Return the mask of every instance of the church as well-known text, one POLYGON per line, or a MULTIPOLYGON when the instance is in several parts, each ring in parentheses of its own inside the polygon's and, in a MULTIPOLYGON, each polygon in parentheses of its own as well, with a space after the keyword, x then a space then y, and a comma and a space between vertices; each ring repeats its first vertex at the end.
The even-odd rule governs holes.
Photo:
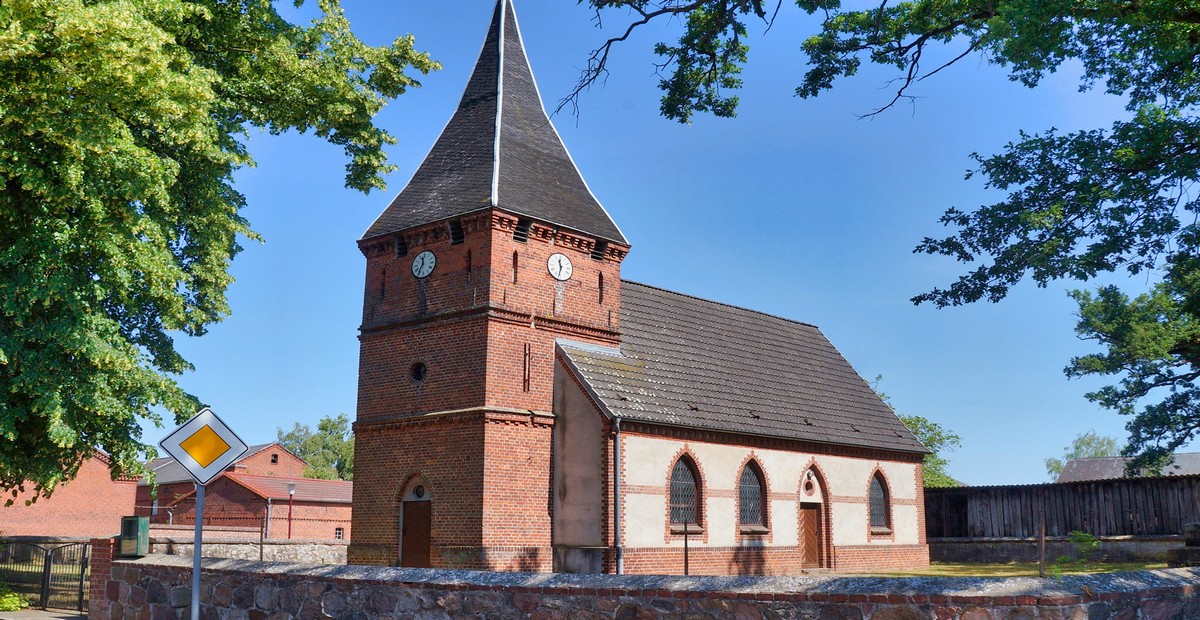
POLYGON ((921 470, 925 449, 815 326, 625 280, 620 270, 631 244, 588 187, 546 114, 523 45, 511 0, 498 0, 479 58, 456 111, 409 182, 357 242, 366 259, 357 414, 351 564, 496 570, 670 574, 798 574, 806 570, 863 571, 928 565, 921 470))

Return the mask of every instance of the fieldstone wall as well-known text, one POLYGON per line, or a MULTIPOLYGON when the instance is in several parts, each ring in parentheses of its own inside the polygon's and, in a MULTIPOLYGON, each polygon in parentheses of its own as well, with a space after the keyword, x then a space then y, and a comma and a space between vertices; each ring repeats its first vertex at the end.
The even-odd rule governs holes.
MULTIPOLYGON (((205 539, 202 544, 202 553, 204 557, 250 560, 259 560, 273 562, 293 562, 315 564, 346 564, 349 542, 278 540, 255 541, 212 539, 205 539)), ((153 538, 150 542, 150 550, 151 554, 172 555, 192 557, 193 542, 192 538, 153 538)))
MULTIPOLYGON (((904 620, 1143 619, 1200 618, 1200 569, 1178 569, 1056 579, 803 577, 676 577, 507 573, 348 566, 321 566, 224 560, 204 560, 201 620, 277 620, 329 618, 363 620, 390 618, 588 620, 609 619, 666 620, 737 619, 904 620)), ((189 617, 191 571, 188 558, 151 556, 133 562, 113 562, 102 601, 92 601, 90 618, 173 620, 189 617)))

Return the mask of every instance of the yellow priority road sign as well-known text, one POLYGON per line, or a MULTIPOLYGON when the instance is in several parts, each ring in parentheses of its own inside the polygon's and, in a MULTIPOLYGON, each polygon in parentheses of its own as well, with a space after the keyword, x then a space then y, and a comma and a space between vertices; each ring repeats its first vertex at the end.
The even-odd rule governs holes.
POLYGON ((175 459, 203 486, 222 472, 248 450, 247 445, 208 408, 204 408, 195 416, 179 427, 160 442, 159 446, 175 459))

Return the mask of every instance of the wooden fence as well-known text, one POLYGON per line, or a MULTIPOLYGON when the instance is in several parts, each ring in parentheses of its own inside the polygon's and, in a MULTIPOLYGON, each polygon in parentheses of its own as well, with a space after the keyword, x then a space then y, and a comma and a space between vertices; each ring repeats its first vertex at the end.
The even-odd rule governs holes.
POLYGON ((1200 475, 1190 475, 1030 485, 967 487, 925 490, 927 537, 932 538, 954 537, 983 538, 1032 538, 1038 535, 1039 524, 1044 520, 1047 536, 1065 536, 1076 529, 1097 536, 1147 535, 1180 535, 1184 523, 1200 522, 1200 475))

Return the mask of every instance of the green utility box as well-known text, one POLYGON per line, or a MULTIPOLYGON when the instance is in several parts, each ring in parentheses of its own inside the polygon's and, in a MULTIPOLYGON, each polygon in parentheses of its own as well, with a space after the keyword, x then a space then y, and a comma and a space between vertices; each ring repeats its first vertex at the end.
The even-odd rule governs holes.
POLYGON ((121 518, 121 527, 118 542, 118 557, 140 557, 149 554, 149 517, 141 516, 127 516, 121 518))

